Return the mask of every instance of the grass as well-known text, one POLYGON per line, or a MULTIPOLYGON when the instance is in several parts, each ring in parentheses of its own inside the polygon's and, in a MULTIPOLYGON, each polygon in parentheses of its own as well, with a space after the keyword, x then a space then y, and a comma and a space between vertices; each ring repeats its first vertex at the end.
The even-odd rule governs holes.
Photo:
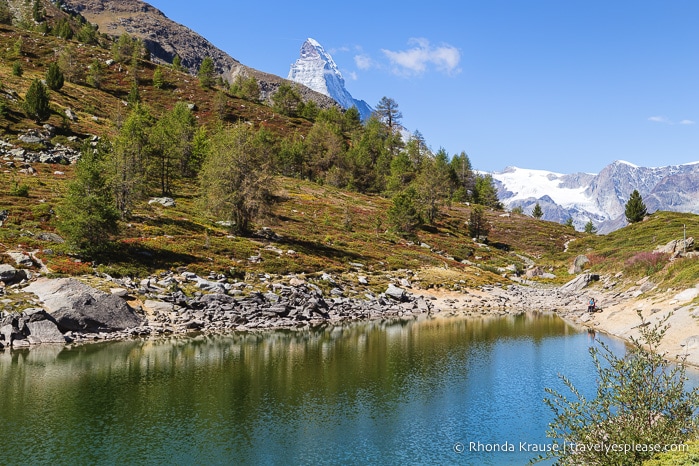
MULTIPOLYGON (((205 212, 197 199, 196 180, 182 180, 174 186, 176 207, 150 206, 145 200, 135 208, 133 218, 122 224, 115 248, 90 263, 71 255, 66 245, 38 240, 37 233, 56 231, 55 208, 74 175, 72 166, 35 164, 36 175, 20 174, 20 167, 6 167, 0 174, 0 210, 9 210, 9 217, 0 229, 0 251, 12 249, 35 250, 54 273, 72 275, 91 273, 95 268, 110 275, 139 277, 183 267, 204 275, 211 271, 228 274, 316 274, 324 271, 342 275, 353 269, 352 263, 362 263, 362 274, 414 278, 425 287, 460 287, 502 282, 504 269, 524 270, 531 260, 557 277, 546 281, 559 284, 570 279, 567 270, 574 256, 585 253, 590 259, 589 270, 610 274, 622 270, 629 278, 651 273, 656 281, 664 280, 672 287, 695 282, 699 269, 696 259, 647 263, 655 247, 681 237, 685 223, 689 234, 699 229, 699 217, 691 214, 656 213, 647 220, 605 236, 586 235, 560 224, 492 210, 484 212, 490 227, 487 246, 474 243, 468 235, 467 223, 472 207, 456 203, 442 209, 434 224, 420 228, 411 242, 387 230, 387 216, 390 200, 379 196, 360 194, 289 178, 278 177, 277 202, 270 218, 256 221, 255 228, 270 227, 281 237, 276 242, 254 237, 234 237, 205 212)), ((0 98, 7 112, 0 120, 0 135, 15 145, 20 134, 40 126, 25 117, 21 109, 22 98, 33 78, 41 79, 58 51, 70 46, 83 69, 95 58, 103 62, 112 57, 107 49, 0 25, 0 98), (14 60, 21 59, 25 72, 20 78, 11 74, 14 60), (21 36, 23 44, 21 57, 10 57, 15 41, 21 36)), ((48 122, 56 128, 52 143, 78 147, 72 136, 82 139, 91 134, 111 136, 128 111, 123 102, 133 79, 127 64, 107 66, 100 90, 81 83, 66 83, 62 90, 49 93, 53 110, 48 122), (61 116, 68 107, 78 116, 69 123, 61 116)), ((151 85, 155 64, 143 61, 138 64, 139 90, 143 100, 156 117, 180 100, 196 104, 195 114, 200 124, 215 124, 214 100, 218 90, 202 90, 195 77, 163 66, 166 87, 157 90, 151 85)), ((227 95, 227 113, 223 123, 245 120, 281 135, 307 131, 311 124, 308 120, 277 115, 271 108, 227 95)), ((25 146, 30 152, 41 148, 25 146)))

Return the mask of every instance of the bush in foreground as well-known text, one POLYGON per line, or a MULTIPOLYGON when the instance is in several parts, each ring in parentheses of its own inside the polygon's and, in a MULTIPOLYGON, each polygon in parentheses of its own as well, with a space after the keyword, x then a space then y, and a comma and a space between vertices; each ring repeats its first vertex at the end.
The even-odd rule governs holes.
POLYGON ((547 458, 556 458, 561 465, 637 465, 656 456, 658 452, 648 446, 679 445, 697 436, 697 421, 696 412, 699 401, 699 389, 685 390, 686 374, 684 359, 675 364, 668 361, 665 354, 657 351, 668 327, 667 322, 670 314, 652 327, 638 312, 641 318, 640 339, 631 338, 631 347, 623 357, 617 357, 602 342, 589 349, 599 378, 596 397, 590 400, 580 393, 568 378, 560 376, 575 398, 571 400, 555 390, 547 388, 548 397, 543 401, 554 411, 555 419, 550 425, 546 436, 554 438, 554 447, 547 458), (632 451, 615 451, 614 445, 629 446, 640 445, 632 451), (571 444, 588 448, 571 448, 571 444))

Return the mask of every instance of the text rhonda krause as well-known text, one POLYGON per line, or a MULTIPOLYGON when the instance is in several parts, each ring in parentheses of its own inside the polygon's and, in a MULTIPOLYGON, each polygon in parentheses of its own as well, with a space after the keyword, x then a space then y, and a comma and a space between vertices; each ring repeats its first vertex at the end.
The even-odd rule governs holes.
POLYGON ((659 452, 670 451, 689 452, 689 446, 685 444, 668 444, 670 445, 633 443, 628 444, 604 443, 565 443, 562 445, 555 443, 530 443, 526 442, 512 443, 508 441, 501 443, 489 443, 475 442, 471 441, 468 444, 468 452, 513 452, 517 451, 521 452, 544 453, 555 451, 574 452, 605 452, 603 453, 618 452, 628 453, 635 452, 659 452))

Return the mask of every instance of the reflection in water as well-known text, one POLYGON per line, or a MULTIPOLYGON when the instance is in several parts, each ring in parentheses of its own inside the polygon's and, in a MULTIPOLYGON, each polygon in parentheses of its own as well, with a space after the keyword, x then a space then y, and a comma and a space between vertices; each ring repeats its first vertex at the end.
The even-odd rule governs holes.
POLYGON ((178 463, 182 464, 279 463, 410 463, 523 464, 534 454, 468 452, 469 442, 495 443, 546 442, 545 430, 551 416, 542 402, 544 386, 558 386, 557 373, 564 372, 590 393, 594 388, 594 373, 586 350, 593 340, 553 315, 531 313, 515 317, 489 318, 432 318, 352 324, 294 331, 216 335, 87 345, 71 348, 44 346, 32 350, 0 353, 0 424, 5 432, 0 448, 2 463, 178 463), (455 442, 463 442, 468 450, 457 455, 452 448, 455 442))

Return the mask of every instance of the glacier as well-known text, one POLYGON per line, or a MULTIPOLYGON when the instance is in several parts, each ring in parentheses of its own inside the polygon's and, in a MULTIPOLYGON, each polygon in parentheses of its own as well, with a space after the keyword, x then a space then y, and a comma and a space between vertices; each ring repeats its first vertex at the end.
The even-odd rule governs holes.
POLYGON ((622 160, 618 160, 606 166, 597 174, 586 173, 564 174, 543 170, 537 170, 514 167, 507 167, 503 171, 491 173, 501 202, 510 209, 520 206, 525 214, 530 214, 535 204, 539 203, 543 211, 545 220, 564 222, 570 217, 576 229, 583 230, 586 223, 591 220, 600 233, 608 233, 626 225, 624 209, 632 191, 638 189, 650 213, 660 210, 695 213, 699 215, 699 162, 662 167, 641 167, 622 160))

